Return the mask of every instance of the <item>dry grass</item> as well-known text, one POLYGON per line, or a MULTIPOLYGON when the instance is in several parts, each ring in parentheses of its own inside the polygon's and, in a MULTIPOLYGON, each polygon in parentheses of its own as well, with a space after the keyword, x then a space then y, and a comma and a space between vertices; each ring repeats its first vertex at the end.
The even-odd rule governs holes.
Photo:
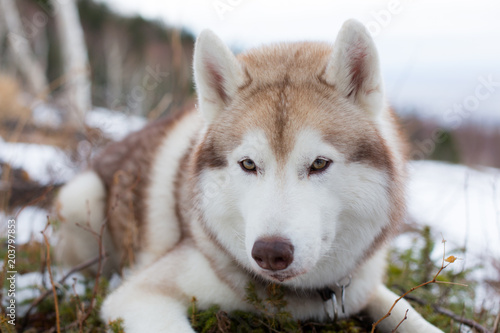
POLYGON ((22 89, 20 84, 17 79, 0 73, 0 121, 2 123, 22 120, 29 120, 31 117, 31 110, 22 103, 22 89))

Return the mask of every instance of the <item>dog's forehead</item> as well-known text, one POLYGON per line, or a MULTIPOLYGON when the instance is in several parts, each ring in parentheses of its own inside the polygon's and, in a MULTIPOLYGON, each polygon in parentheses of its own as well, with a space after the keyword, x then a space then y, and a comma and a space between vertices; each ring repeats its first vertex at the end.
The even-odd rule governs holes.
POLYGON ((285 43, 270 45, 259 48, 253 49, 245 53, 238 55, 238 59, 243 65, 250 80, 247 80, 247 84, 252 83, 256 86, 263 86, 277 82, 281 82, 287 77, 292 81, 299 83, 311 80, 323 74, 332 53, 332 45, 325 43, 303 42, 301 43, 285 43))
MULTIPOLYGON (((368 113, 356 107, 338 94, 334 87, 325 83, 322 79, 322 75, 331 53, 331 48, 328 44, 314 43, 297 43, 266 47, 247 54, 239 55, 239 59, 244 66, 247 79, 245 84, 239 88, 235 97, 209 130, 204 150, 208 159, 222 161, 221 151, 230 152, 240 145, 245 134, 258 130, 264 133, 267 141, 278 161, 285 163, 293 150, 300 135, 305 129, 313 129, 319 133, 324 141, 332 145, 350 161, 368 163, 379 168, 391 168, 389 152, 368 113)), ((224 165, 220 162, 212 165, 224 165)))
POLYGON ((375 133, 374 126, 365 114, 337 95, 331 88, 316 82, 302 83, 295 82, 285 77, 284 80, 262 86, 249 86, 246 91, 241 91, 240 95, 232 104, 225 115, 221 117, 220 122, 226 129, 223 131, 233 133, 233 142, 238 144, 246 133, 260 131, 265 134, 266 139, 277 159, 282 162, 286 161, 300 139, 301 133, 312 129, 319 134, 318 137, 334 146, 342 153, 351 156, 357 148, 358 141, 375 133))

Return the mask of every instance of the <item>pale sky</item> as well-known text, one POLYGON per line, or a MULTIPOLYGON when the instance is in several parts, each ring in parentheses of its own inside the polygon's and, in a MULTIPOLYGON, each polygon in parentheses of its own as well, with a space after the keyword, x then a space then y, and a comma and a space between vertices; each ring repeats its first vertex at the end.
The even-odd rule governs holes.
MULTIPOLYGON (((349 18, 356 18, 365 24, 372 33, 380 53, 387 92, 392 103, 417 107, 425 112, 439 116, 456 103, 460 103, 473 93, 481 77, 492 75, 495 82, 500 81, 500 1, 496 0, 346 0, 312 0, 308 1, 290 0, 285 1, 271 0, 100 0, 119 12, 127 14, 140 14, 146 18, 159 19, 170 25, 182 26, 196 35, 205 28, 210 28, 234 49, 240 50, 266 43, 280 41, 312 40, 333 41, 343 22, 349 18)), ((481 102, 480 111, 500 119, 500 87, 486 100, 481 102)), ((478 111, 475 116, 482 116, 478 111)))

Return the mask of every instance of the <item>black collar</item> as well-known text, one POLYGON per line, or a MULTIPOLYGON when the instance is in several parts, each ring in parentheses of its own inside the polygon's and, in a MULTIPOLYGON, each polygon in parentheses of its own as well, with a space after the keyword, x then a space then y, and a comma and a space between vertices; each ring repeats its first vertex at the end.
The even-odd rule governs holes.
POLYGON ((335 292, 329 287, 324 287, 324 288, 316 290, 319 295, 324 302, 328 301, 332 299, 332 296, 335 292))

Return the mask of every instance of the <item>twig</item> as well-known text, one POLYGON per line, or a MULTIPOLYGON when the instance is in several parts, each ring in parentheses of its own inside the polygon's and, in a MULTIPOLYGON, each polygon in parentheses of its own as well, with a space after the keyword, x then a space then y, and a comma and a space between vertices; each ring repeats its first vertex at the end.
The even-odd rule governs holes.
POLYGON ((41 232, 44 238, 47 254, 46 259, 47 257, 46 263, 49 275, 52 288, 52 290, 54 297, 54 303, 56 315, 56 322, 57 332, 59 333, 61 332, 60 327, 60 322, 59 309, 56 289, 51 270, 50 249, 50 245, 48 239, 48 238, 45 233, 50 224, 48 217, 47 218, 47 224, 44 230, 41 232))
POLYGON ((407 316, 409 309, 407 309, 405 313, 405 316, 404 317, 392 331, 392 333, 395 333, 402 323, 408 318, 407 316))
POLYGON ((463 270, 465 270, 465 262, 467 254, 467 249, 469 236, 470 224, 470 217, 469 196, 469 190, 468 192, 469 186, 469 171, 467 169, 465 176, 464 185, 464 189, 465 211, 465 216, 466 226, 464 242, 464 249, 463 253, 464 257, 464 261, 463 270))
MULTIPOLYGON (((486 328, 473 320, 465 318, 462 316, 457 315, 450 310, 442 307, 435 304, 431 304, 432 308, 437 312, 441 314, 445 315, 460 323, 468 326, 480 332, 485 333, 495 333, 495 328, 492 332, 486 328)), ((423 306, 427 306, 429 304, 424 300, 415 296, 409 296, 404 297, 409 300, 419 304, 423 306)))
MULTIPOLYGON (((88 309, 87 310, 81 319, 76 322, 76 324, 80 323, 82 326, 90 316, 92 312, 97 294, 99 286, 99 282, 103 267, 103 262, 102 260, 106 255, 102 242, 102 240, 106 225, 106 223, 103 223, 99 233, 96 232, 88 226, 87 227, 76 224, 91 233, 97 238, 98 244, 99 249, 98 262, 97 261, 98 266, 96 274, 94 286, 93 290, 88 309)), ((70 327, 74 327, 75 322, 68 325, 65 329, 66 332, 70 327)))
POLYGON ((497 333, 500 323, 500 309, 499 312, 495 320, 493 328, 493 333, 497 333))
MULTIPOLYGON (((454 258, 450 257, 445 260, 445 244, 446 242, 443 237, 442 244, 443 242, 443 253, 442 264, 440 268, 432 280, 430 280, 410 289, 395 300, 393 304, 389 310, 385 315, 372 325, 371 333, 375 333, 375 328, 385 319, 390 316, 392 311, 396 305, 401 299, 405 297, 410 293, 417 289, 429 284, 434 283, 438 283, 437 278, 442 271, 450 264, 456 260, 455 256, 454 258), (448 262, 445 266, 445 261, 448 262)), ((439 283, 448 284, 457 284, 455 283, 445 282, 440 280, 439 283)), ((459 285, 466 286, 466 285, 459 284, 459 285)))
MULTIPOLYGON (((85 269, 99 262, 99 255, 97 257, 75 266, 62 277, 57 283, 58 285, 62 285, 70 275, 85 269)), ((33 309, 48 296, 52 293, 52 290, 47 290, 33 301, 27 311, 24 319, 23 328, 24 329, 27 323, 30 314, 33 309)))
POLYGON ((41 195, 34 199, 29 202, 21 207, 16 213, 16 220, 20 214, 26 207, 35 206, 36 206, 36 204, 46 198, 46 196, 56 187, 53 185, 49 185, 41 195))
MULTIPOLYGON (((92 313, 99 286, 99 280, 102 273, 103 266, 102 263, 103 263, 102 259, 106 257, 106 254, 102 242, 102 237, 107 223, 103 223, 99 233, 96 232, 88 226, 83 226, 77 223, 76 225, 93 234, 97 238, 99 247, 99 254, 97 258, 97 262, 98 266, 96 274, 94 286, 88 309, 84 313, 82 317, 64 327, 63 330, 65 332, 77 326, 82 327, 85 322, 90 316, 92 313)), ((47 332, 51 333, 55 331, 53 327, 52 329, 47 332)), ((83 314, 83 308, 82 311, 83 314)))
MULTIPOLYGON (((80 298, 77 292, 76 291, 75 287, 77 280, 76 278, 72 278, 74 279, 74 284, 73 282, 72 287, 77 303, 76 307, 77 313, 77 319, 79 319, 84 311, 84 306, 80 299, 80 298)), ((83 322, 80 320, 78 320, 79 326, 79 333, 83 333, 83 322)))

